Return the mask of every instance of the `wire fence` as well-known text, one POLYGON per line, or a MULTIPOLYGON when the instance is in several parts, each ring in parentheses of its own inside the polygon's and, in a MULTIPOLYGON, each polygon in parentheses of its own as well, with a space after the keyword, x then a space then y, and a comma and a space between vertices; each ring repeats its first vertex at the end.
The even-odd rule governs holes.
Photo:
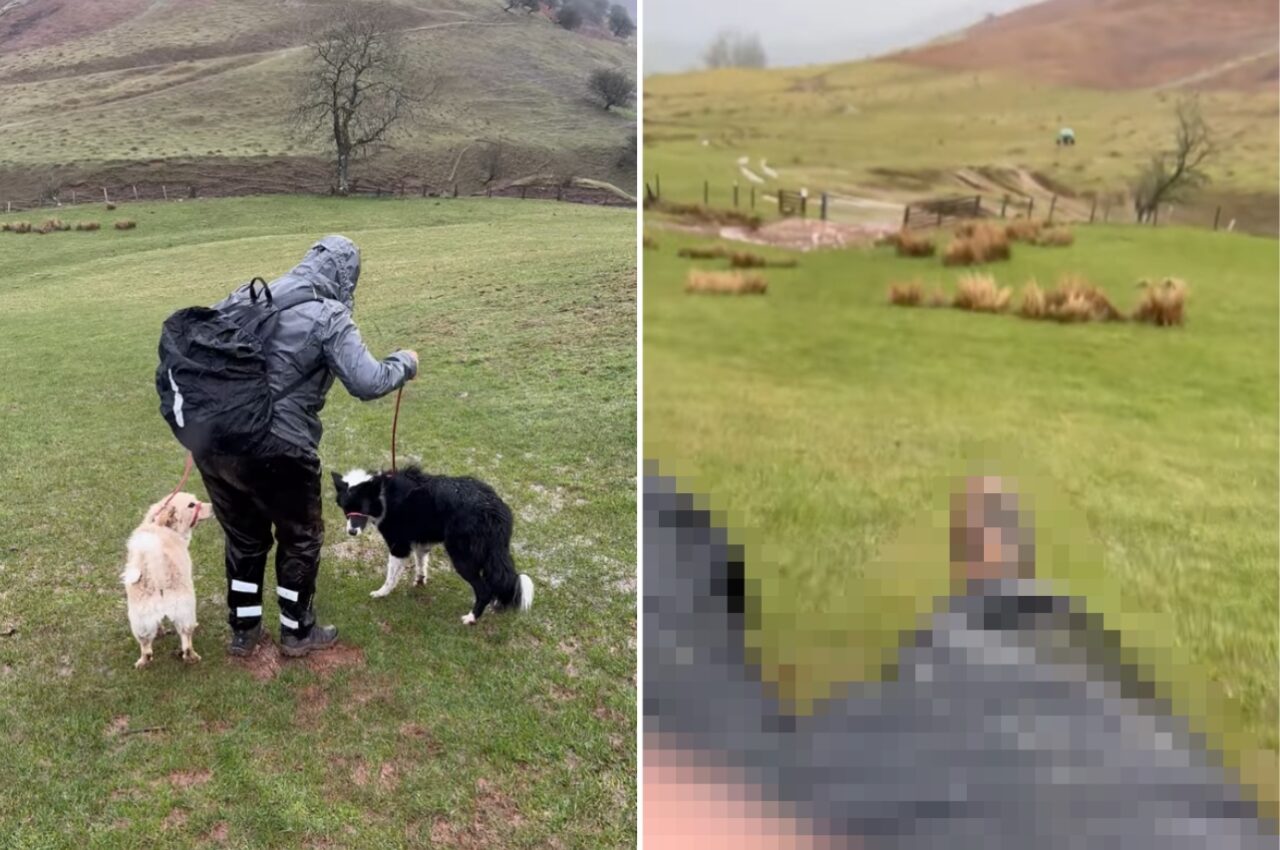
MULTIPOLYGON (((43 212, 69 206, 92 204, 116 205, 127 202, 156 201, 182 201, 204 198, 267 195, 329 195, 336 194, 324 179, 279 180, 261 179, 231 181, 212 178, 198 182, 138 182, 95 185, 83 183, 47 189, 38 197, 0 199, 0 210, 6 213, 43 212)), ((429 198, 493 197, 618 206, 634 206, 634 202, 604 189, 571 184, 492 185, 484 188, 461 191, 457 183, 443 185, 413 177, 379 182, 355 181, 347 195, 359 197, 392 198, 429 198)))
POLYGON ((1139 219, 1129 199, 1120 195, 1060 195, 976 194, 953 197, 919 199, 903 203, 830 192, 811 193, 805 189, 796 190, 735 183, 726 185, 704 180, 697 196, 674 198, 664 196, 660 174, 645 182, 646 202, 700 203, 706 209, 727 209, 759 216, 770 215, 786 218, 872 222, 885 226, 912 228, 942 227, 963 218, 1024 218, 1063 224, 1124 224, 1155 227, 1180 226, 1278 236, 1274 216, 1259 215, 1256 208, 1235 209, 1228 203, 1162 204, 1153 215, 1139 219))

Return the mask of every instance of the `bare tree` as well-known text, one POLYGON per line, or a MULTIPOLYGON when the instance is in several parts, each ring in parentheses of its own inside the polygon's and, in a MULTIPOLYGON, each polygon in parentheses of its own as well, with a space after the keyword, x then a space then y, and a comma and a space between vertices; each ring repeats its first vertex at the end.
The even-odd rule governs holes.
POLYGON ((589 87, 591 91, 603 104, 604 109, 608 110, 615 105, 625 105, 631 102, 635 93, 635 84, 624 72, 614 69, 602 68, 593 72, 589 80, 589 87))
POLYGON ((742 68, 764 68, 767 64, 767 58, 762 44, 758 36, 730 31, 722 31, 716 37, 704 55, 704 61, 708 68, 714 69, 735 67, 742 68))
POLYGON ((346 196, 351 190, 350 166, 353 158, 371 149, 391 147, 390 141, 414 111, 436 88, 426 91, 412 71, 400 35, 386 15, 375 8, 344 7, 321 26, 309 40, 310 62, 299 89, 294 118, 295 129, 305 136, 331 139, 334 146, 337 192, 346 196))
POLYGON ((635 33, 636 27, 627 9, 621 5, 615 4, 609 10, 608 22, 610 29, 617 38, 626 39, 635 33))
POLYGON ((1154 154, 1133 185, 1133 197, 1136 215, 1140 223, 1150 220, 1162 202, 1175 200, 1188 190, 1204 185, 1210 180, 1204 169, 1206 163, 1218 152, 1210 129, 1201 112, 1198 97, 1191 95, 1180 100, 1175 111, 1177 124, 1174 148, 1154 154))
POLYGON ((506 164, 506 147, 501 140, 494 140, 487 143, 480 156, 480 169, 486 188, 502 177, 506 164))

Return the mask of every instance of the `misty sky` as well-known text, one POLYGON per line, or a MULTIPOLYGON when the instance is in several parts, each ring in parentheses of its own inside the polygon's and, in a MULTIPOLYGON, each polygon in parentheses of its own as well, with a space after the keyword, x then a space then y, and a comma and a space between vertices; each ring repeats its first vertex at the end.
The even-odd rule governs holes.
POLYGON ((959 29, 981 20, 987 13, 1001 13, 1036 0, 878 0, 872 3, 855 0, 646 0, 644 8, 645 73, 662 73, 697 68, 704 47, 720 29, 733 28, 760 34, 772 65, 791 65, 853 60, 906 47, 959 29))

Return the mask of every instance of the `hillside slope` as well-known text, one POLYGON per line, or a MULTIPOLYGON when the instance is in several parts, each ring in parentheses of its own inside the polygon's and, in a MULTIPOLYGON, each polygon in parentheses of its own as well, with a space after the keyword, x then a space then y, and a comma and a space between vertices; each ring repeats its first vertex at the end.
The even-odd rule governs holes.
MULTIPOLYGON (((12 193, 44 183, 108 177, 140 179, 196 173, 229 176, 249 172, 305 183, 324 178, 328 152, 323 142, 296 138, 288 130, 291 92, 305 61, 304 28, 325 16, 332 0, 97 0, 92 4, 48 0, 0 0, 0 187, 12 193)), ((487 144, 502 143, 501 179, 545 172, 627 182, 632 178, 618 160, 635 123, 631 115, 605 112, 588 100, 585 80, 596 67, 635 68, 635 43, 561 30, 542 15, 506 14, 495 0, 386 0, 375 5, 392 7, 420 72, 441 82, 440 90, 390 151, 369 158, 356 171, 367 179, 412 174, 432 184, 460 183, 465 191, 482 181, 480 156, 487 144)))
POLYGON ((1140 88, 1182 84, 1243 90, 1276 89, 1279 70, 1277 43, 1280 38, 1280 7, 1270 0, 1048 0, 1036 5, 991 18, 952 37, 898 54, 894 59, 941 69, 1013 71, 1043 81, 1097 88, 1140 88))

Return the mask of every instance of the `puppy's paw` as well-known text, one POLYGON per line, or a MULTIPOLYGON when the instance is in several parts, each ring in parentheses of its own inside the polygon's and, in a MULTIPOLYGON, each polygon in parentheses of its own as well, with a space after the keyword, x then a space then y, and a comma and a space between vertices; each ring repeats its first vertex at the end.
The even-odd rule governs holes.
POLYGON ((200 655, 193 649, 183 655, 182 658, 185 663, 190 664, 198 663, 202 660, 200 655))
POLYGON ((476 617, 470 612, 469 612, 461 618, 461 622, 465 625, 473 625, 476 621, 476 617))
POLYGON ((152 655, 143 655, 136 661, 134 665, 136 669, 142 669, 149 665, 152 658, 152 655))
POLYGON ((416 576, 414 582, 414 586, 418 587, 425 586, 426 582, 425 576, 416 576))
POLYGON ((376 590, 370 593, 370 596, 374 598, 381 598, 385 597, 390 594, 390 589, 382 588, 383 589, 376 590))

